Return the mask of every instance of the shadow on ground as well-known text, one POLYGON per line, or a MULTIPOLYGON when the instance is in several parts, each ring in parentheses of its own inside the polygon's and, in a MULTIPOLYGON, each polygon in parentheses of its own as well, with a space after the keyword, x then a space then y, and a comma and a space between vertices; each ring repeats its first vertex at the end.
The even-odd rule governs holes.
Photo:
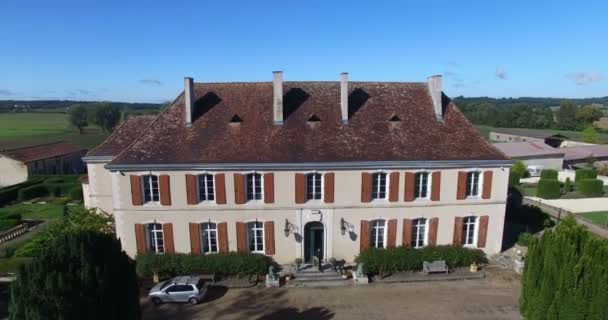
POLYGON ((0 283, 0 319, 3 319, 8 317, 8 305, 10 297, 10 284, 8 283, 0 283))

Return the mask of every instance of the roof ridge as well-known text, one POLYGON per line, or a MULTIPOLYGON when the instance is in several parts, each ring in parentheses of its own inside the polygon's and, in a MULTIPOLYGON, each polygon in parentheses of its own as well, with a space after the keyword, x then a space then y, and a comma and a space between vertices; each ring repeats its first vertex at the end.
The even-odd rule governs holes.
POLYGON ((151 118, 159 115, 131 115, 120 124, 104 141, 88 152, 86 156, 87 156, 95 151, 101 147, 111 139, 122 127, 126 125, 126 123, 133 119, 141 117, 149 117, 151 118))
POLYGON ((4 149, 0 150, 0 151, 4 152, 9 151, 21 150, 25 149, 38 147, 45 146, 62 143, 68 143, 74 145, 76 145, 80 147, 79 145, 69 142, 65 140, 60 140, 58 141, 50 142, 34 145, 27 146, 14 148, 8 149, 4 149))
MULTIPOLYGON (((372 81, 368 80, 364 81, 350 81, 349 79, 349 83, 356 83, 379 84, 421 84, 425 86, 426 82, 420 81, 372 81)), ((215 82, 194 82, 194 84, 204 85, 205 84, 267 84, 265 83, 271 84, 274 82, 270 80, 271 81, 237 81, 215 82)), ((287 80, 282 83, 340 83, 340 80, 295 80, 291 81, 287 80)))

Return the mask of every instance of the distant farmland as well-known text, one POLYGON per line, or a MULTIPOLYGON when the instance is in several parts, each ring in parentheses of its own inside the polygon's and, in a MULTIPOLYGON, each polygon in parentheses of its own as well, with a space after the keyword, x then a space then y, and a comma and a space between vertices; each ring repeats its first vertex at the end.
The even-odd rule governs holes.
POLYGON ((5 149, 38 144, 62 140, 69 141, 89 149, 94 147, 103 141, 109 134, 103 133, 99 127, 86 127, 82 135, 78 133, 77 129, 70 127, 68 122, 67 115, 63 113, 0 113, 0 149, 5 149))

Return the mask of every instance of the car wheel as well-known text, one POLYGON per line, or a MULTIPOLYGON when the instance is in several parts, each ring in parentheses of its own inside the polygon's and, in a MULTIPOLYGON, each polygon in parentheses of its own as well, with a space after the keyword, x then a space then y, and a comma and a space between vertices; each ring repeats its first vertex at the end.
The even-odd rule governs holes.
POLYGON ((189 301, 190 304, 195 305, 199 303, 198 299, 193 297, 194 298, 190 298, 189 301))
POLYGON ((159 298, 155 297, 151 299, 151 300, 153 304, 158 306, 158 305, 162 304, 162 300, 159 298))

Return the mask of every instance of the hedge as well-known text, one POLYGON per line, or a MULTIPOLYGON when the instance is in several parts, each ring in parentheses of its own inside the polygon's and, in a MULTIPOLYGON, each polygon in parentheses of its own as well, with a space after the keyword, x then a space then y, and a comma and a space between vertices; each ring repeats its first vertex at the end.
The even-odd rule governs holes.
POLYGON ((587 168, 583 168, 581 169, 577 169, 575 172, 575 182, 578 182, 585 179, 596 179, 597 177, 597 172, 595 169, 587 168))
POLYGON ((537 191, 537 196, 544 199, 558 199, 561 194, 561 188, 560 184, 558 180, 546 179, 541 178, 539 181, 537 191))
POLYGON ((81 186, 79 186, 71 189, 69 193, 69 197, 73 200, 83 200, 83 191, 81 186))
POLYGON ((48 187, 42 184, 37 184, 39 185, 35 185, 19 190, 18 195, 18 199, 19 201, 23 201, 39 197, 42 197, 50 195, 50 193, 48 187))
POLYGON ((267 274, 269 268, 274 262, 270 257, 260 254, 230 252, 228 253, 222 253, 206 255, 184 254, 139 254, 136 258, 136 268, 137 274, 141 277, 151 277, 156 271, 161 277, 194 274, 210 274, 212 273, 225 276, 241 276, 260 275, 267 274))
POLYGON ((21 220, 19 219, 4 219, 0 220, 0 231, 5 231, 16 226, 20 224, 21 220))
POLYGON ((558 173, 556 170, 550 169, 545 169, 541 171, 541 177, 539 178, 544 179, 557 180, 558 178, 558 173))
POLYGON ((509 175, 509 187, 513 187, 521 185, 520 184, 521 174, 517 172, 512 171, 509 175))
POLYGON ((21 189, 34 185, 44 182, 42 178, 34 178, 25 182, 15 185, 1 189, 0 190, 0 207, 4 206, 18 199, 18 194, 21 189))
POLYGON ((355 260, 357 264, 364 263, 364 271, 368 274, 374 274, 416 270, 422 270, 423 261, 445 260, 447 265, 452 268, 457 267, 468 266, 474 262, 483 263, 488 262, 482 250, 453 246, 443 245, 441 246, 427 247, 420 249, 415 249, 408 247, 400 247, 385 249, 370 248, 363 251, 355 260))
POLYGON ((576 191, 588 197, 598 197, 603 195, 603 181, 598 179, 584 179, 576 182, 576 191))
MULTIPOLYGON (((35 198, 49 196, 58 197, 71 195, 72 190, 78 188, 82 192, 81 187, 74 184, 70 182, 64 183, 45 183, 39 184, 21 189, 18 194, 18 200, 23 201, 35 198)), ((82 195, 80 198, 82 199, 82 195)))

